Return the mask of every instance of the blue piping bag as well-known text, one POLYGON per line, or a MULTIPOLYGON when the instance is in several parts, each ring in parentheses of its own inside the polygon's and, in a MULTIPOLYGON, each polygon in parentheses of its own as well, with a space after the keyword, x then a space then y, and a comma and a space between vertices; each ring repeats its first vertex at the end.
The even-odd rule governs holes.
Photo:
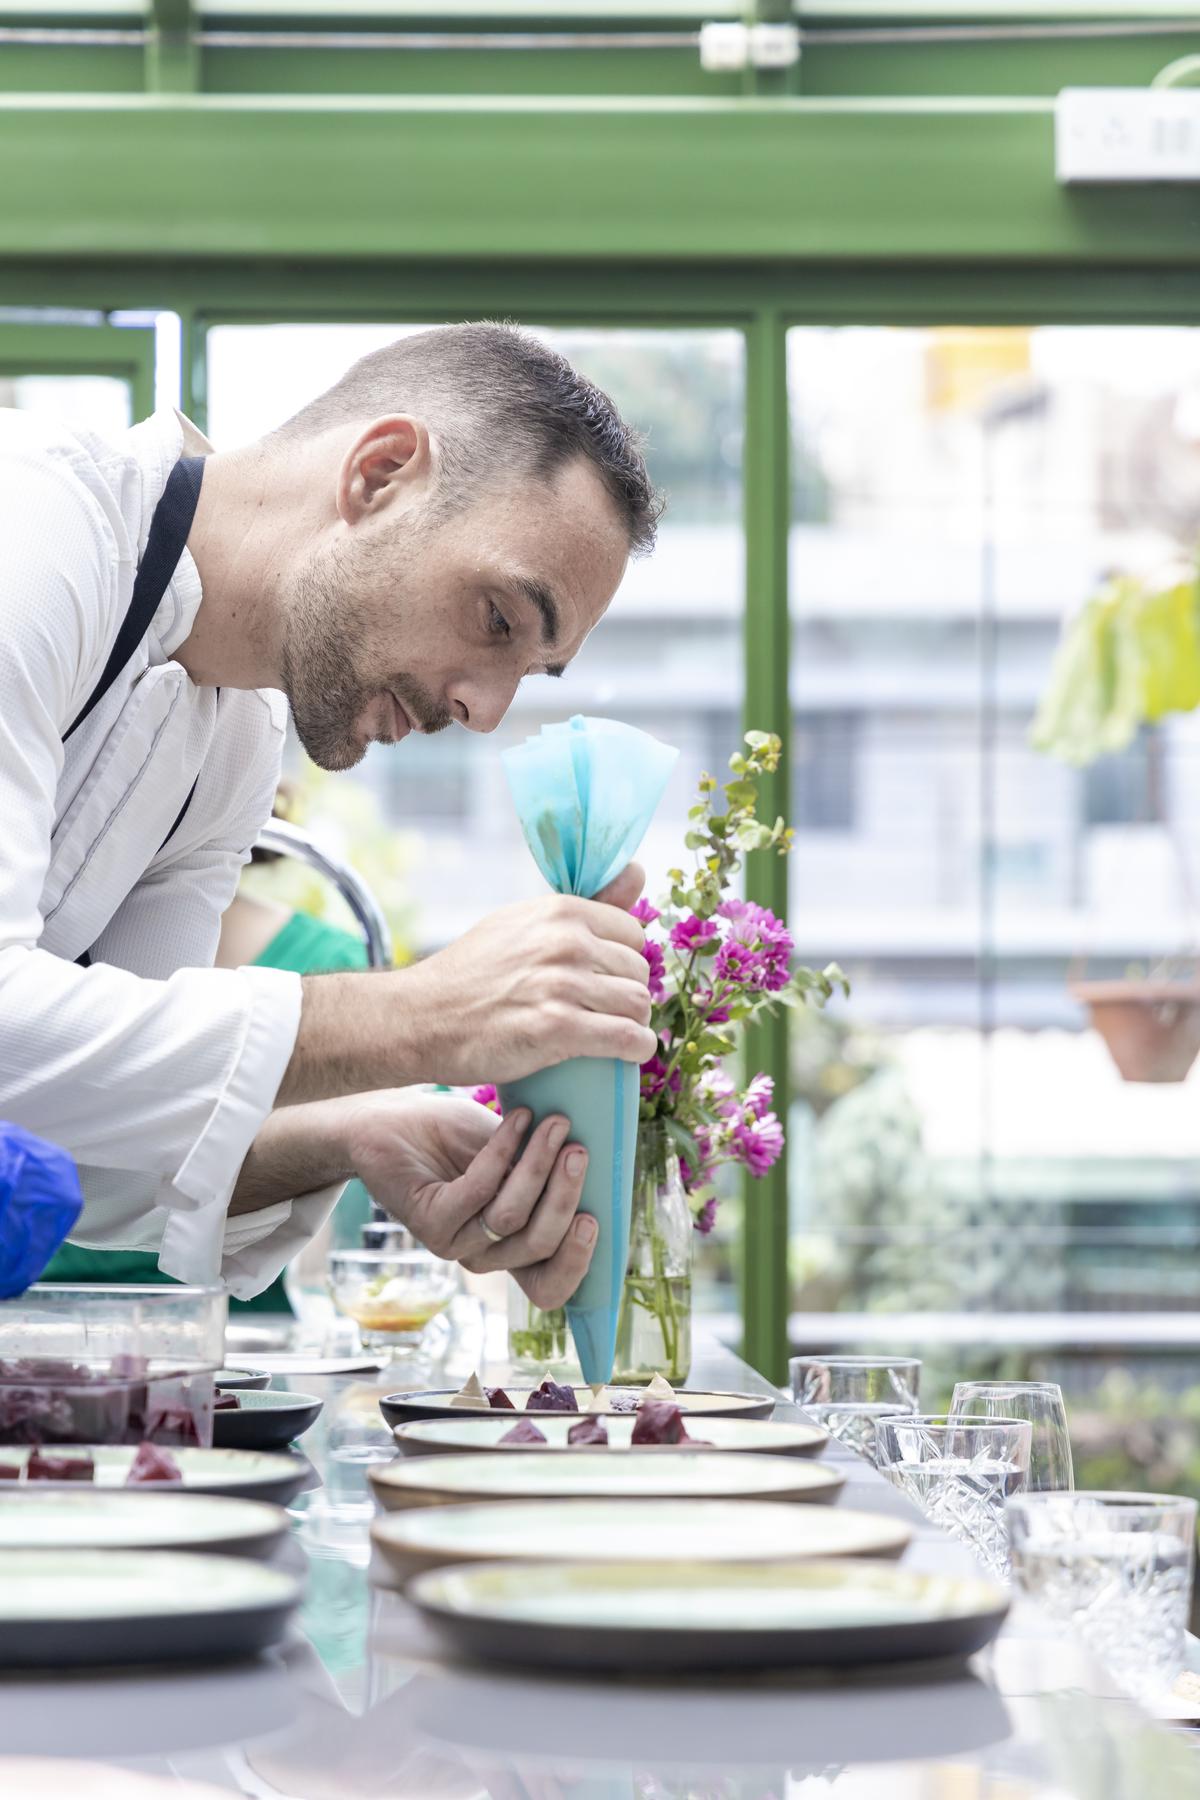
POLYGON ((36 1282, 51 1258, 75 1224, 83 1208, 83 1198, 74 1162, 66 1152, 12 1123, 0 1122, 0 1299, 15 1298, 36 1282))
MULTIPOLYGON (((525 838, 542 873, 554 891, 591 897, 613 879, 636 853, 679 752, 639 730, 616 721, 578 717, 543 727, 539 735, 503 753, 502 760, 525 838)), ((552 1112, 569 1117, 573 1138, 585 1145, 590 1157, 579 1207, 598 1220, 599 1237, 589 1270, 566 1310, 585 1382, 597 1386, 612 1375, 621 1295, 627 1266, 640 1087, 639 1068, 615 1059, 575 1058, 499 1088, 505 1113, 524 1105, 533 1113, 531 1129, 552 1112)))

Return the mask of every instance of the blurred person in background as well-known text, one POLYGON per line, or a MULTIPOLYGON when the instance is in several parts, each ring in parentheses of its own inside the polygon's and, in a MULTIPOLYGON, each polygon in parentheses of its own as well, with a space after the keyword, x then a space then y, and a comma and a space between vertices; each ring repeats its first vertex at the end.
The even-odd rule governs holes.
POLYGON ((494 913, 444 950, 405 970, 308 975, 256 965, 213 968, 221 921, 276 789, 288 706, 302 748, 323 769, 350 769, 373 742, 400 743, 411 731, 494 730, 526 674, 562 672, 607 608, 630 556, 653 543, 657 506, 639 447, 607 398, 547 346, 511 327, 479 324, 416 334, 368 356, 275 433, 221 455, 171 409, 110 442, 30 413, 0 412, 0 531, 6 548, 0 622, 0 1114, 62 1144, 79 1162, 86 1206, 73 1240, 89 1247, 152 1250, 163 1273, 198 1282, 220 1279, 240 1298, 260 1293, 325 1220, 344 1181, 355 1174, 434 1251, 479 1272, 509 1268, 541 1307, 569 1298, 591 1259, 595 1222, 575 1215, 587 1157, 563 1118, 544 1121, 521 1148, 527 1114, 502 1121, 468 1101, 413 1094, 415 1084, 504 1081, 577 1054, 645 1061, 654 1048, 641 929, 626 911, 640 889, 640 870, 625 871, 597 901, 552 897, 494 913))

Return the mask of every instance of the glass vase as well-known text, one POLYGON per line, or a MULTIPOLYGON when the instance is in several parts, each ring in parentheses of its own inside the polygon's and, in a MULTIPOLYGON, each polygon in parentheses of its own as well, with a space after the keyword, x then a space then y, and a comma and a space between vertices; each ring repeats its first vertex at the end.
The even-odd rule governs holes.
POLYGON ((543 1311, 533 1304, 514 1280, 510 1278, 508 1296, 508 1342, 509 1360, 515 1370, 541 1375, 545 1370, 561 1371, 572 1353, 564 1309, 543 1311))
POLYGON ((674 1387, 685 1381, 690 1369, 694 1224, 677 1157, 660 1125, 644 1123, 639 1131, 632 1204, 630 1250, 618 1326, 614 1383, 641 1384, 661 1373, 674 1387))

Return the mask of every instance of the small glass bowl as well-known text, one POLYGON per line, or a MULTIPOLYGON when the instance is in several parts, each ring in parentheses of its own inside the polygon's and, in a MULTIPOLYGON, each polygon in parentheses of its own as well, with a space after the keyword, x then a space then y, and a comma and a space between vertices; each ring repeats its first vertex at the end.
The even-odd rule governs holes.
POLYGON ((403 1250, 346 1249, 329 1252, 327 1281, 330 1294, 338 1310, 356 1322, 365 1349, 402 1353, 417 1349, 430 1323, 448 1307, 460 1288, 458 1266, 441 1260, 425 1248, 403 1250))

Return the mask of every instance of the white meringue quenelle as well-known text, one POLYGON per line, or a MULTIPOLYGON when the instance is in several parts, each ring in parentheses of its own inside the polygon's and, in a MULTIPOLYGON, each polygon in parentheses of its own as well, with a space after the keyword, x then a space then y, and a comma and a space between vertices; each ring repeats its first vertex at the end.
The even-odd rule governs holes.
POLYGON ((669 1383, 660 1373, 656 1373, 647 1386, 645 1392, 645 1397, 650 1400, 658 1402, 676 1402, 676 1393, 669 1383))
POLYGON ((586 1408, 587 1415, 606 1414, 610 1406, 610 1398, 608 1390, 604 1384, 593 1386, 591 1397, 586 1408))
POLYGON ((453 1397, 450 1402, 450 1406, 472 1409, 489 1408, 490 1403, 481 1383, 478 1371, 473 1371, 461 1389, 453 1397))

